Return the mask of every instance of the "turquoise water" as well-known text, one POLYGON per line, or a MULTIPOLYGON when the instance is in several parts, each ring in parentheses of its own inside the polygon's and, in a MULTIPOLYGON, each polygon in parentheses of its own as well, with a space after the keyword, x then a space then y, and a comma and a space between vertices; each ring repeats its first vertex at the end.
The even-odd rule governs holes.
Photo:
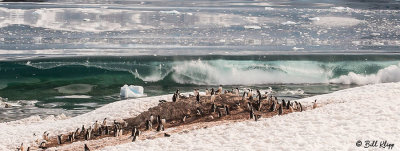
POLYGON ((323 94, 346 88, 357 86, 340 83, 332 83, 331 79, 334 79, 352 72, 362 75, 372 75, 391 65, 398 65, 400 61, 399 56, 380 55, 356 55, 350 56, 346 55, 326 56, 322 55, 284 56, 270 56, 153 56, 119 57, 83 57, 61 58, 50 58, 14 61, 6 61, 0 62, 0 97, 8 98, 8 102, 19 102, 23 106, 10 109, 0 109, 4 111, 2 120, 6 121, 36 115, 50 115, 63 113, 72 116, 78 115, 112 102, 120 100, 119 91, 124 84, 143 85, 146 95, 151 96, 173 93, 177 88, 184 92, 190 92, 196 88, 202 89, 216 87, 221 84, 228 89, 239 87, 244 88, 248 87, 266 90, 270 87, 275 91, 278 96, 288 99, 296 99, 319 94, 323 94), (34 103, 30 104, 33 99, 34 103))

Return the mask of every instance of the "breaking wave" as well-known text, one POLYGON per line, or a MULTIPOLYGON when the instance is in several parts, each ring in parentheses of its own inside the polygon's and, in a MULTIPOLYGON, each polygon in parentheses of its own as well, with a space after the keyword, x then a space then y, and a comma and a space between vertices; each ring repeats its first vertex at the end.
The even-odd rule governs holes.
POLYGON ((253 60, 198 60, 174 61, 155 61, 139 62, 135 61, 129 62, 120 62, 116 61, 106 62, 36 62, 31 62, 25 65, 45 70, 45 69, 60 68, 77 65, 110 71, 128 72, 135 78, 134 83, 137 82, 155 83, 159 82, 173 84, 215 85, 247 85, 270 84, 286 84, 329 83, 352 84, 362 85, 366 84, 390 82, 396 82, 400 81, 399 61, 345 61, 331 62, 300 60, 267 61, 253 60))

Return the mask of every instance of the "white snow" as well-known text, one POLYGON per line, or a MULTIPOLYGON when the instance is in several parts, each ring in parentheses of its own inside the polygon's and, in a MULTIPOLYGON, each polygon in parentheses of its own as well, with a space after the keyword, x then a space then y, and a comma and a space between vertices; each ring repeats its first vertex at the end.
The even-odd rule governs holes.
POLYGON ((244 28, 247 29, 261 29, 261 27, 260 26, 252 25, 245 25, 244 28))
POLYGON ((282 23, 284 25, 295 25, 297 23, 292 21, 291 21, 287 21, 282 23))
POLYGON ((86 128, 97 120, 102 122, 104 118, 108 119, 109 123, 114 120, 119 120, 136 116, 152 107, 157 106, 160 100, 165 100, 169 101, 172 99, 171 95, 162 95, 164 96, 159 96, 126 100, 116 102, 108 104, 102 107, 88 113, 68 119, 63 115, 55 117, 53 116, 43 119, 37 116, 33 116, 25 119, 11 122, 4 123, 0 123, 0 150, 15 150, 17 146, 21 144, 22 142, 27 145, 31 144, 32 145, 36 139, 41 139, 42 134, 46 131, 50 132, 50 137, 57 134, 69 132, 74 131, 78 128, 81 128, 84 123, 86 128))
MULTIPOLYGON (((316 109, 263 119, 257 122, 251 120, 229 124, 222 125, 204 129, 195 130, 188 133, 178 134, 174 134, 168 138, 149 139, 142 141, 103 148, 108 151, 113 150, 119 151, 138 150, 323 150, 369 150, 361 147, 356 147, 356 140, 364 141, 369 140, 387 141, 395 144, 393 150, 399 150, 400 137, 400 125, 398 121, 400 120, 400 83, 386 83, 382 84, 370 85, 338 91, 330 94, 316 96, 299 100, 305 104, 310 108, 311 103, 316 99, 319 104, 332 103, 316 109)), ((380 148, 368 148, 375 150, 380 148)))
POLYGON ((129 86, 125 84, 120 90, 120 94, 121 98, 129 98, 133 97, 134 98, 141 97, 145 96, 144 92, 144 88, 141 86, 129 85, 129 86))
POLYGON ((357 25, 361 23, 366 22, 355 18, 347 17, 330 16, 326 16, 324 17, 318 17, 318 20, 313 21, 313 24, 318 26, 327 27, 349 27, 357 25))

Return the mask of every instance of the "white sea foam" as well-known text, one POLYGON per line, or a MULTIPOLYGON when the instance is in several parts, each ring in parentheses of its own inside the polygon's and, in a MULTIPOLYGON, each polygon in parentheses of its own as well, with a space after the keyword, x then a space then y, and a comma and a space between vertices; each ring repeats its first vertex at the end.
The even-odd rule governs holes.
POLYGON ((392 65, 383 69, 379 70, 376 74, 367 75, 359 74, 352 72, 347 75, 344 75, 334 79, 332 79, 328 82, 332 83, 351 84, 363 85, 370 84, 382 83, 393 82, 399 82, 400 80, 400 63, 397 65, 392 65))
POLYGON ((395 144, 393 150, 399 150, 398 142, 400 142, 400 129, 398 121, 400 120, 400 103, 399 99, 400 95, 400 83, 388 83, 384 84, 370 85, 338 91, 333 93, 298 100, 308 107, 309 109, 316 98, 319 104, 332 103, 316 109, 263 119, 257 122, 251 120, 229 124, 226 124, 204 129, 193 130, 188 133, 174 134, 170 137, 165 137, 153 139, 148 139, 141 141, 103 148, 102 150, 109 151, 148 150, 214 150, 218 147, 218 150, 328 150, 351 150, 366 149, 362 147, 356 147, 356 141, 377 140, 395 144))

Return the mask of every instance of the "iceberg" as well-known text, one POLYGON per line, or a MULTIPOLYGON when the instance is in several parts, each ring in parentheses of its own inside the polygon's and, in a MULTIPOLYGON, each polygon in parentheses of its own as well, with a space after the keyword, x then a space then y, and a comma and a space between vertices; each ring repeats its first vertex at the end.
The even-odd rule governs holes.
POLYGON ((121 86, 120 95, 120 97, 123 98, 129 98, 134 97, 134 98, 138 97, 142 97, 146 95, 143 93, 144 89, 142 86, 129 85, 129 86, 125 84, 122 88, 121 86))

